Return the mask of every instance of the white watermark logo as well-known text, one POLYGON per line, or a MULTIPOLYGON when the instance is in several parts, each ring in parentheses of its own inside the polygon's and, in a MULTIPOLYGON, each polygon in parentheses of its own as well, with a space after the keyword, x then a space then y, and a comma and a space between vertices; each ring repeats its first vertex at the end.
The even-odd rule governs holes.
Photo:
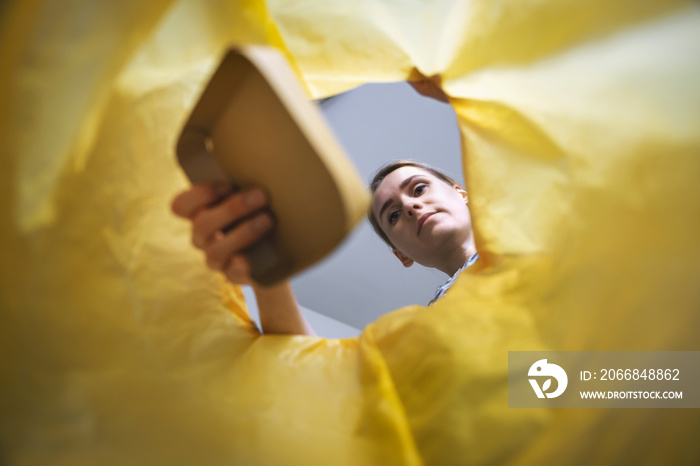
POLYGON ((548 363, 546 359, 542 359, 535 362, 530 368, 528 372, 528 376, 533 377, 547 377, 541 388, 537 380, 532 378, 528 379, 538 398, 555 398, 561 395, 566 389, 568 382, 568 378, 566 373, 559 365, 548 363), (557 383, 556 389, 552 393, 547 392, 551 386, 552 378, 556 379, 557 383))

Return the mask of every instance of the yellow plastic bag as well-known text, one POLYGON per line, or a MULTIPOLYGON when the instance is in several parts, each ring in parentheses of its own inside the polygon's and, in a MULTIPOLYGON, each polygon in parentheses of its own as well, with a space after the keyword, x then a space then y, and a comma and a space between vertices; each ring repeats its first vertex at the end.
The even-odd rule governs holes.
POLYGON ((697 350, 700 198, 696 178, 700 163, 700 11, 694 2, 576 1, 308 2, 155 1, 151 2, 15 2, 4 6, 0 46, 0 126, 5 147, 0 168, 1 190, 0 452, 3 464, 523 464, 697 464, 700 454, 694 444, 700 424, 696 410, 532 410, 507 408, 507 351, 512 350, 697 350), (465 272, 437 306, 399 309, 366 328, 358 339, 260 336, 249 318, 240 291, 207 269, 189 243, 187 226, 168 212, 170 198, 187 184, 171 153, 178 130, 222 50, 232 43, 271 43, 292 58, 312 96, 325 96, 367 81, 393 81, 423 75, 440 82, 458 116, 464 147, 463 163, 483 268, 465 272))

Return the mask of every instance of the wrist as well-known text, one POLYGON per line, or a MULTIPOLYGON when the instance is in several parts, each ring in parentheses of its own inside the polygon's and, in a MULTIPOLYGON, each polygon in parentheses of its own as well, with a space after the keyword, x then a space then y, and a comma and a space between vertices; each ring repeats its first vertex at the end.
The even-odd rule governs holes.
POLYGON ((251 286, 253 290, 256 295, 272 295, 276 294, 285 293, 291 290, 291 284, 289 280, 283 280, 272 285, 263 285, 255 282, 251 282, 251 286))

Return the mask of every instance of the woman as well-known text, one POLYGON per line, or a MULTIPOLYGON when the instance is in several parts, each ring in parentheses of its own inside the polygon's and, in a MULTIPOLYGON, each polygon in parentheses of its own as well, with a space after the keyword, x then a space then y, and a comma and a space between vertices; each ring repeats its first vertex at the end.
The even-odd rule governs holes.
MULTIPOLYGON (((416 263, 441 270, 452 278, 438 290, 433 302, 444 294, 461 270, 478 260, 472 231, 467 194, 454 180, 429 166, 409 161, 398 161, 383 167, 375 176, 370 187, 373 195, 371 208, 368 217, 375 230, 406 268, 416 263)), ((176 197, 171 205, 175 214, 192 221, 192 239, 194 246, 204 251, 209 267, 223 272, 232 283, 252 285, 258 304, 263 333, 315 335, 301 313, 288 280, 271 287, 263 287, 250 279, 250 265, 243 251, 265 235, 274 227, 273 218, 266 209, 268 202, 265 192, 257 187, 233 193, 229 185, 208 184, 194 186, 176 197), (239 221, 235 227, 222 233, 226 226, 239 221)))
POLYGON ((411 161, 399 161, 387 165, 378 171, 371 183, 372 205, 368 218, 376 233, 391 247, 394 254, 406 268, 416 262, 424 266, 438 269, 450 276, 450 280, 438 289, 431 303, 440 298, 452 284, 459 272, 473 264, 478 258, 472 230, 467 193, 452 178, 429 166, 411 161))

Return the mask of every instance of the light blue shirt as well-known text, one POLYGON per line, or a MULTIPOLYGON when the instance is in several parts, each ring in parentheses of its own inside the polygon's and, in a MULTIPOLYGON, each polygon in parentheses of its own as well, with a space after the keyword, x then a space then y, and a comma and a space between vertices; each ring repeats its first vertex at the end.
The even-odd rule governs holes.
POLYGON ((437 288, 434 298, 430 301, 429 305, 431 305, 443 296, 452 285, 460 273, 467 268, 472 265, 477 261, 479 257, 478 253, 473 254, 456 273, 444 284, 437 288))

